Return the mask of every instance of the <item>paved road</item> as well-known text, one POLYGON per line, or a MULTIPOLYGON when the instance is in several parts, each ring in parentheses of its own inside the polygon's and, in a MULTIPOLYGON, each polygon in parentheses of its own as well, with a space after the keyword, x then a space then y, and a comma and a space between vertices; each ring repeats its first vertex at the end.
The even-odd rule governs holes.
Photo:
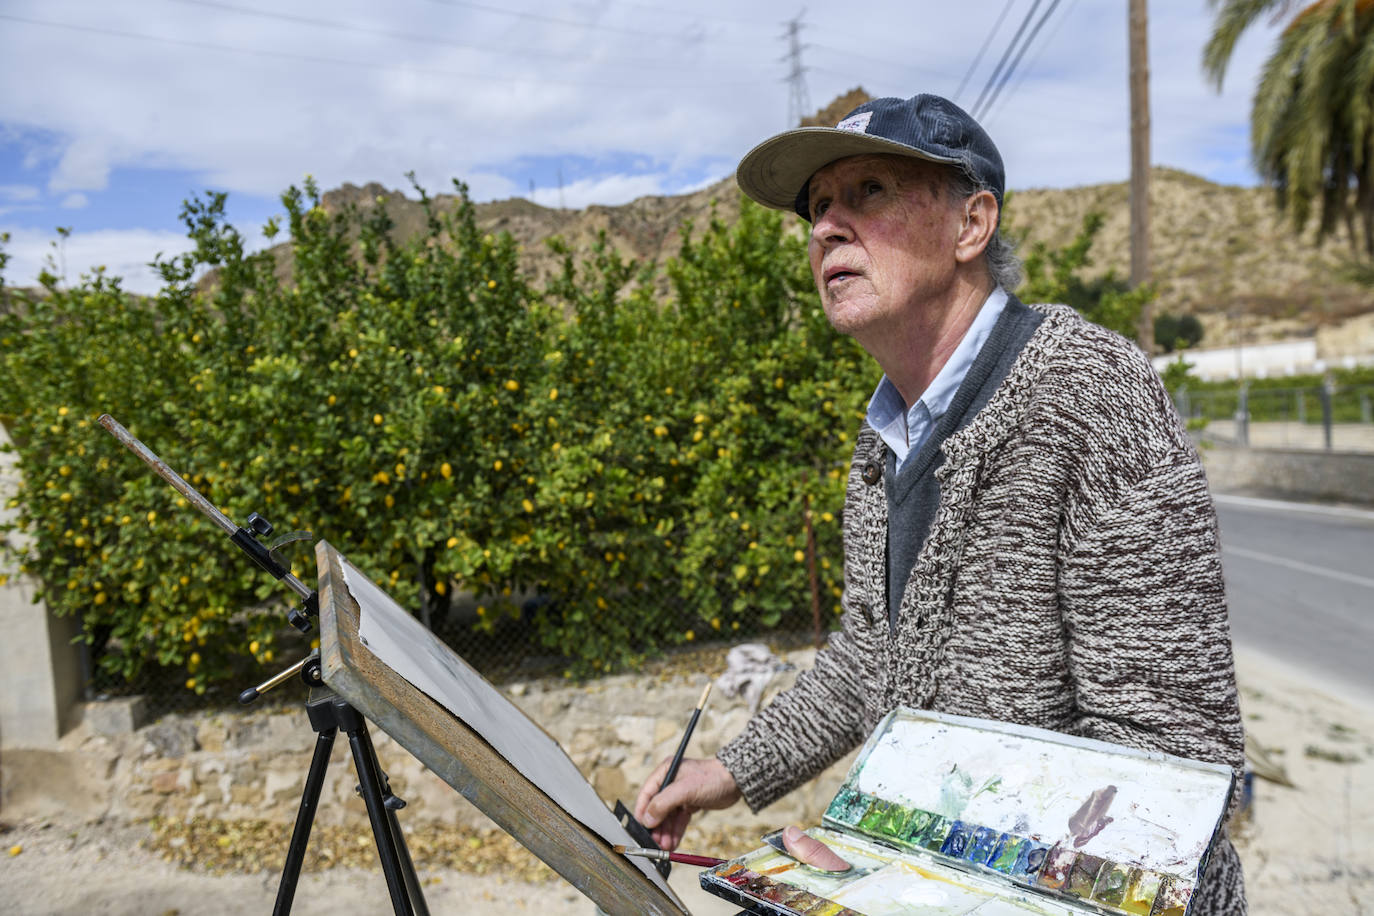
POLYGON ((1374 511, 1216 495, 1234 640, 1240 645, 1256 648, 1325 682, 1353 687, 1367 698, 1374 697, 1374 511))

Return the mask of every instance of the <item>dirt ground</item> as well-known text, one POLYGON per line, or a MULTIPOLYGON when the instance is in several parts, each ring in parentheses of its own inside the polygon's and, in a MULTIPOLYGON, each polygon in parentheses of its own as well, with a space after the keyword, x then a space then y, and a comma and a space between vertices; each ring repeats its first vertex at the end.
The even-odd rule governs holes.
MULTIPOLYGON (((1260 916, 1374 914, 1374 822, 1374 698, 1347 685, 1329 683, 1252 652, 1238 652, 1238 673, 1247 728, 1273 763, 1287 772, 1293 788, 1256 778, 1252 813, 1235 838, 1245 866, 1251 913, 1260 916)), ((276 890, 275 872, 212 874, 164 860, 174 843, 148 825, 46 821, 8 825, 0 836, 0 911, 9 914, 80 914, 84 916, 234 916, 271 912, 276 890)), ((543 916, 593 916, 593 905, 562 880, 519 880, 529 869, 479 874, 448 869, 428 870, 419 862, 429 909, 436 914, 539 914, 543 916)), ((380 871, 337 867, 303 875, 292 912, 306 916, 360 916, 391 911, 380 871)), ((676 866, 671 884, 696 915, 735 914, 738 910, 702 893, 696 883, 696 869, 676 866)), ((703 848, 704 836, 688 834, 684 848, 703 848)))

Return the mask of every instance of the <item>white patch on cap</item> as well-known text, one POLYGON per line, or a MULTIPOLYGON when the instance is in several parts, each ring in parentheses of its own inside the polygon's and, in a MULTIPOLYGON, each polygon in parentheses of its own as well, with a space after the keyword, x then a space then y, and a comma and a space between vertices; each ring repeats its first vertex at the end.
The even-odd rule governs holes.
POLYGON ((873 112, 869 111, 856 114, 842 120, 836 125, 836 129, 841 130, 861 133, 865 133, 873 112))

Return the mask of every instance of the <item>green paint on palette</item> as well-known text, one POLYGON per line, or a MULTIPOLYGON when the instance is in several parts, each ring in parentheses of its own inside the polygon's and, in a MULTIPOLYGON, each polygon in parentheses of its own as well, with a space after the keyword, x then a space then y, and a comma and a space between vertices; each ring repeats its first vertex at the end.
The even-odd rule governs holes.
POLYGON ((827 810, 826 815, 835 820, 852 825, 856 823, 872 802, 868 796, 847 785, 838 791, 827 810))
POLYGON ((883 820, 879 831, 888 837, 900 838, 904 835, 904 831, 911 814, 911 809, 906 808, 894 802, 883 820))
POLYGON ((925 849, 936 852, 940 851, 951 831, 953 824, 951 819, 938 815, 933 818, 929 828, 919 843, 925 849))
POLYGON ((880 833, 883 824, 892 806, 891 802, 879 799, 874 801, 857 825, 860 829, 870 833, 880 833))
POLYGON ((1014 870, 1021 851, 1029 841, 1027 839, 1004 833, 989 862, 990 867, 999 872, 1010 875, 1014 870))
POLYGON ((913 809, 905 826, 904 840, 911 845, 919 845, 935 819, 937 815, 918 809, 913 809))
POLYGON ((1114 907, 1120 907, 1124 902, 1126 889, 1130 873, 1126 866, 1109 862, 1101 871, 1092 892, 1092 900, 1099 903, 1114 907))

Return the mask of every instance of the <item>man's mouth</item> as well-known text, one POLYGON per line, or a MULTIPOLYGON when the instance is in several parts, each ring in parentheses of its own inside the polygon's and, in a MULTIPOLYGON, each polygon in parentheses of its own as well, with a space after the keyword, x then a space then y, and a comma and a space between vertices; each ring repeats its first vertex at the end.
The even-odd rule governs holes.
POLYGON ((824 278, 826 285, 845 280, 858 276, 856 272, 843 267, 834 267, 824 271, 824 278))

